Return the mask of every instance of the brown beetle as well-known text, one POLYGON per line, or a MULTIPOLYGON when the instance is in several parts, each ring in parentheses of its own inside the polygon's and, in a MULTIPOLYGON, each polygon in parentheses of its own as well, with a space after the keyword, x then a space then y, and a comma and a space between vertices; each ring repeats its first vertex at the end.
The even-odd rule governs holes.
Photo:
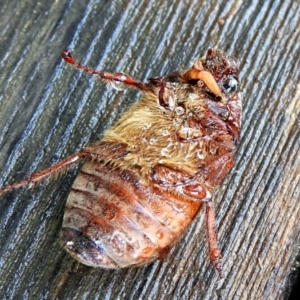
POLYGON ((121 84, 139 89, 143 94, 142 99, 127 110, 114 126, 105 132, 103 139, 47 169, 32 175, 27 179, 0 189, 1 194, 23 186, 31 186, 54 174, 65 171, 82 159, 86 160, 73 185, 67 200, 62 229, 61 241, 66 250, 82 263, 93 267, 114 268, 136 266, 145 264, 164 256, 172 245, 176 242, 196 215, 203 202, 205 206, 210 260, 222 278, 221 255, 217 243, 216 224, 212 201, 212 195, 216 186, 220 185, 232 165, 237 142, 240 136, 241 116, 241 100, 238 91, 238 69, 234 61, 218 50, 209 49, 205 57, 196 59, 192 68, 166 76, 151 78, 145 83, 138 81, 123 73, 109 73, 84 66, 77 62, 68 50, 63 51, 62 56, 66 62, 88 73, 94 74, 114 85, 121 84))

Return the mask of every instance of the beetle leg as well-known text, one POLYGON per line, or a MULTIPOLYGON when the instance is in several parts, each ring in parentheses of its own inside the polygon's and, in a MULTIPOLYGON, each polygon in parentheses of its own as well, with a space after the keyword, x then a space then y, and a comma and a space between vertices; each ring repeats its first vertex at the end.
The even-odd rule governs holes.
POLYGON ((4 187, 0 188, 0 195, 13 190, 26 186, 30 188, 49 177, 55 175, 59 175, 75 164, 86 158, 92 160, 101 160, 101 158, 109 156, 111 159, 115 159, 123 157, 127 152, 126 148, 127 144, 107 142, 105 141, 99 141, 85 148, 61 161, 46 169, 42 171, 34 173, 26 179, 23 180, 4 187))
POLYGON ((218 273, 220 278, 224 278, 222 271, 222 267, 220 259, 221 257, 221 252, 218 247, 217 230, 214 208, 213 207, 212 202, 207 202, 206 204, 205 202, 206 208, 206 215, 207 235, 208 237, 209 255, 211 263, 214 267, 218 273))
POLYGON ((70 51, 70 50, 67 49, 62 51, 62 58, 68 63, 72 65, 74 65, 75 68, 80 69, 87 73, 93 74, 99 76, 100 78, 116 84, 119 83, 123 83, 127 85, 132 86, 142 91, 151 91, 150 87, 146 84, 140 81, 134 79, 128 75, 124 73, 111 73, 85 66, 75 60, 70 51))
POLYGON ((27 186, 30 188, 32 187, 39 182, 40 182, 51 176, 60 174, 61 173, 72 166, 76 163, 77 163, 83 158, 88 157, 91 155, 89 153, 83 150, 79 151, 79 152, 74 154, 63 160, 44 170, 39 172, 34 173, 26 179, 20 181, 6 186, 1 188, 0 189, 0 195, 5 194, 5 193, 22 187, 27 186))

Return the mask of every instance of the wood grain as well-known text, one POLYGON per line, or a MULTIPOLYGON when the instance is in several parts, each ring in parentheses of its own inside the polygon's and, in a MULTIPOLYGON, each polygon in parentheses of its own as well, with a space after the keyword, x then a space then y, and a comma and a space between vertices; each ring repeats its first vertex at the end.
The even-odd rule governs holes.
POLYGON ((74 153, 89 143, 100 139, 104 130, 116 120, 119 113, 140 97, 137 91, 118 92, 87 75, 77 71, 63 63, 59 53, 66 47, 73 48, 78 59, 91 66, 110 71, 123 71, 141 80, 191 66, 194 59, 204 54, 208 47, 218 47, 237 59, 241 72, 244 110, 242 137, 233 170, 215 195, 220 241, 223 257, 225 280, 220 281, 208 261, 204 219, 204 213, 200 213, 180 243, 176 245, 167 259, 140 268, 108 271, 83 266, 64 252, 59 243, 59 236, 65 200, 77 170, 30 190, 18 190, 0 199, 0 299, 287 299, 290 290, 291 274, 296 266, 300 240, 300 48, 300 1, 216 1, 204 2, 195 0, 105 1, 96 0, 84 1, 29 1, 5 0, 0 2, 1 7, 0 18, 0 186, 22 179, 37 170, 41 170, 74 153))

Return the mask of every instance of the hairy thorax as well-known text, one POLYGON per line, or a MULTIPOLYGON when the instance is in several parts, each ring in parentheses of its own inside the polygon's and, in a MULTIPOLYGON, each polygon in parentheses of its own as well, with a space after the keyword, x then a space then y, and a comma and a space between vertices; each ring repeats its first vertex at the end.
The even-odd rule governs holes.
MULTIPOLYGON (((118 122, 105 133, 103 140, 127 144, 128 153, 124 160, 111 161, 118 167, 127 168, 135 167, 139 169, 145 182, 150 178, 157 166, 163 166, 184 174, 183 178, 193 177, 198 173, 204 173, 208 172, 205 167, 211 165, 219 158, 223 158, 225 164, 232 159, 236 147, 235 143, 234 127, 240 124, 231 124, 231 119, 235 119, 230 116, 230 110, 227 108, 230 102, 226 105, 215 103, 206 99, 203 91, 204 87, 200 84, 192 85, 180 82, 168 82, 165 88, 169 105, 167 109, 159 104, 158 97, 154 95, 159 93, 158 88, 155 94, 147 94, 120 118, 118 122)), ((211 173, 211 179, 205 182, 206 186, 214 185, 223 179, 222 172, 215 176, 211 173)))

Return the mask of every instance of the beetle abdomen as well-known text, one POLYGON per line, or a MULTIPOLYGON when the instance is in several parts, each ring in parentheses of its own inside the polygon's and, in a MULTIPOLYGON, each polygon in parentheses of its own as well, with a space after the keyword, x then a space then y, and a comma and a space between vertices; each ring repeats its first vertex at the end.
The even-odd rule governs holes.
POLYGON ((138 265, 150 262, 156 259, 178 239, 181 234, 197 213, 201 203, 184 199, 171 193, 162 191, 152 184, 144 185, 135 171, 114 168, 101 162, 90 161, 85 163, 73 185, 66 204, 62 233, 62 244, 70 253, 86 265, 108 268, 126 267, 132 265, 138 265))

